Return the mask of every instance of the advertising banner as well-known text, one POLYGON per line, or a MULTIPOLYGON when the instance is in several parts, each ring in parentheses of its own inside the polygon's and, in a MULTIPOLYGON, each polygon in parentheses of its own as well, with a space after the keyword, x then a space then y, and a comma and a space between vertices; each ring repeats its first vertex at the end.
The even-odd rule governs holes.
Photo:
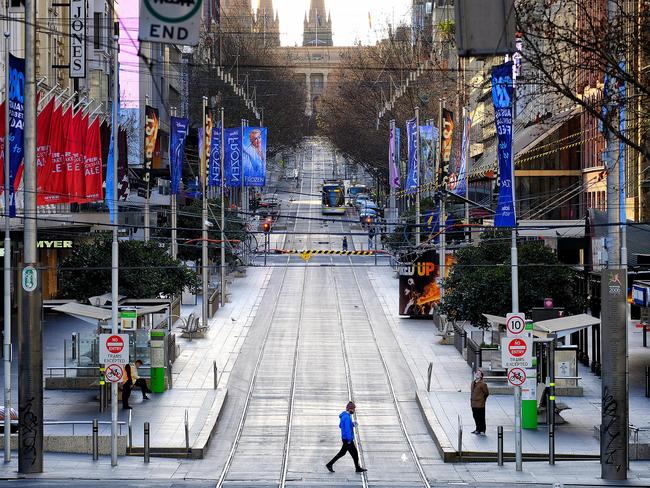
POLYGON ((401 165, 401 130, 399 127, 395 127, 395 161, 398 177, 397 183, 398 185, 397 189, 401 187, 402 166, 401 165))
POLYGON ((15 191, 19 184, 22 173, 22 164, 24 156, 24 94, 25 72, 25 60, 14 56, 10 54, 9 65, 10 71, 9 75, 10 79, 9 92, 9 120, 10 170, 10 206, 9 213, 11 217, 16 217, 15 196, 15 191))
POLYGON ((222 137, 220 124, 217 124, 217 126, 213 128, 210 149, 210 154, 208 168, 208 186, 216 187, 220 187, 221 183, 221 137, 222 137))
POLYGON ((495 120, 498 144, 499 182, 499 191, 495 219, 494 223, 495 227, 512 227, 516 225, 516 220, 514 196, 514 174, 512 162, 512 97, 513 91, 512 68, 512 62, 508 62, 493 68, 492 73, 492 97, 495 113, 495 120))
POLYGON ((85 121, 81 111, 71 116, 71 121, 65 137, 65 143, 64 162, 66 175, 65 180, 64 192, 68 202, 77 202, 80 197, 84 193, 83 184, 82 152, 83 150, 83 138, 85 135, 85 121))
MULTIPOLYGON (((415 317, 427 317, 433 314, 433 306, 440 301, 439 270, 438 252, 434 251, 427 251, 418 257, 413 263, 400 267, 399 272, 399 315, 415 317)), ((450 254, 446 259, 446 270, 453 262, 453 258, 450 254)))
POLYGON ((420 136, 420 169, 425 183, 433 182, 435 164, 437 133, 437 129, 430 125, 419 126, 420 136))
POLYGON ((150 187, 151 167, 152 169, 159 127, 159 119, 158 110, 155 108, 147 105, 145 108, 145 125, 144 148, 144 167, 143 180, 145 183, 148 191, 150 187))
POLYGON ((171 193, 175 195, 179 195, 182 172, 185 153, 185 143, 189 130, 189 119, 185 118, 171 117, 170 122, 170 167, 171 193))
POLYGON ((406 124, 408 145, 408 161, 407 172, 406 191, 413 193, 419 184, 417 162, 416 160, 417 156, 417 142, 416 119, 409 119, 406 124))
POLYGON ((224 159, 225 185, 229 187, 241 187, 242 179, 242 168, 241 161, 242 157, 241 153, 242 131, 241 127, 229 128, 224 129, 224 138, 225 150, 224 159))
POLYGON ((53 130, 53 116, 55 101, 53 97, 38 115, 37 124, 37 205, 42 204, 42 192, 44 191, 51 169, 50 146, 50 131, 53 130))
POLYGON ((390 129, 389 144, 389 183, 391 188, 396 189, 400 189, 400 177, 398 167, 399 155, 397 151, 396 131, 400 129, 394 127, 390 129))
POLYGON ((447 188, 449 173, 449 166, 453 144, 453 137, 454 125, 453 112, 443 108, 442 115, 442 120, 443 124, 442 129, 442 139, 441 162, 439 170, 439 186, 444 189, 447 188))
POLYGON ((55 204, 68 202, 64 195, 66 171, 63 159, 65 150, 65 134, 69 123, 71 119, 71 109, 69 109, 63 114, 61 105, 53 111, 51 127, 49 133, 49 144, 50 148, 49 159, 49 170, 45 174, 42 192, 38 194, 37 201, 39 205, 55 204))
POLYGON ((212 120, 209 114, 206 118, 206 122, 205 131, 201 131, 202 136, 200 139, 201 144, 198 149, 204 151, 202 160, 200 159, 201 166, 200 167, 200 177, 202 182, 206 178, 207 172, 207 167, 209 163, 210 155, 210 148, 212 140, 212 120))
POLYGON ((267 129, 259 127, 243 127, 243 147, 242 152, 243 174, 245 186, 255 186, 260 187, 265 186, 266 172, 267 129))
POLYGON ((102 189, 103 183, 100 130, 100 119, 96 118, 89 126, 85 141, 83 159, 84 183, 84 189, 85 193, 83 201, 88 202, 103 201, 103 195, 102 189))
POLYGON ((461 151, 459 159, 459 163, 454 174, 450 176, 449 185, 449 190, 455 194, 463 196, 466 194, 467 186, 467 157, 471 126, 471 119, 468 115, 464 121, 461 147, 461 151))

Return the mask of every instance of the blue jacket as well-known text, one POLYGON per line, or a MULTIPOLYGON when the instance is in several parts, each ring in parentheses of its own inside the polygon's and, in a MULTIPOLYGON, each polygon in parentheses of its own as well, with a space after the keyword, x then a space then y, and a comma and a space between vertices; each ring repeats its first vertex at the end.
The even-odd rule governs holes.
POLYGON ((343 441, 354 441, 354 426, 353 422, 352 417, 347 411, 344 411, 339 414, 340 422, 339 426, 341 430, 341 436, 343 441))

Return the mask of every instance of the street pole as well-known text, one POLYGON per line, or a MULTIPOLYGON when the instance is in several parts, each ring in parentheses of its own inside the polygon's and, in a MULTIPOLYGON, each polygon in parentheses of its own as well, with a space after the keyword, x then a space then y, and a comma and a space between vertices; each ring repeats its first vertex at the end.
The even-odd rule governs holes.
POLYGON ((416 184, 415 205, 415 223, 416 227, 415 244, 417 248, 420 244, 420 193, 420 184, 421 180, 420 176, 420 144, 419 121, 419 107, 415 107, 416 143, 415 153, 416 176, 417 186, 416 184))
POLYGON ((221 242, 221 263, 220 270, 221 292, 221 306, 225 306, 226 294, 226 278, 225 229, 225 180, 224 175, 225 167, 224 163, 225 151, 225 140, 224 135, 225 131, 224 120, 224 109, 222 105, 220 114, 221 126, 220 164, 221 168, 220 172, 221 178, 220 184, 221 200, 221 234, 220 238, 221 242))
MULTIPOLYGON (((118 143, 119 125, 119 66, 118 62, 119 54, 119 24, 115 21, 113 40, 114 49, 113 70, 113 101, 112 105, 113 117, 112 137, 113 159, 113 180, 114 218, 112 229, 111 268, 111 317, 112 325, 111 330, 112 334, 118 334, 119 269, 119 252, 118 229, 119 224, 118 187, 118 175, 119 147, 118 143)), ((112 381, 111 386, 111 466, 117 466, 118 462, 118 384, 112 381)))
MULTIPOLYGON (((43 472, 43 372, 41 311, 42 307, 41 285, 38 273, 37 234, 37 212, 36 191, 37 187, 36 132, 37 110, 35 65, 36 59, 35 41, 36 27, 36 0, 25 0, 25 68, 24 91, 24 212, 24 267, 22 273, 22 282, 24 294, 22 324, 20 324, 19 348, 19 436, 18 471, 23 474, 39 473, 43 472)), ((10 416, 10 412, 5 412, 5 416, 10 416)))
MULTIPOLYGON (((443 187, 439 185, 439 202, 440 202, 439 211, 439 278, 440 298, 441 302, 444 297, 444 286, 443 281, 445 276, 446 256, 446 232, 444 228, 445 224, 446 201, 443 187)), ((438 163, 437 167, 441 177, 444 163, 442 153, 443 149, 443 114, 444 103, 442 99, 439 99, 438 136, 438 153, 437 155, 438 163)), ((439 178, 439 184, 442 185, 442 178, 439 178)))
MULTIPOLYGON (((241 196, 241 210, 243 215, 244 209, 244 191, 245 185, 244 181, 245 179, 244 174, 244 170, 243 157, 241 157, 240 164, 241 170, 240 174, 241 180, 240 192, 241 196)), ((243 136, 245 124, 245 120, 241 118, 241 140, 243 146, 243 136)))
POLYGON ((209 282, 208 253, 208 201, 206 192, 207 190, 207 172, 205 166, 207 139, 206 127, 207 119, 207 96, 202 96, 202 125, 204 133, 203 146, 199 149, 201 153, 202 195, 202 325, 207 328, 208 320, 208 286, 209 282))
MULTIPOLYGON (((177 195, 172 192, 170 201, 171 205, 171 255, 173 259, 177 259, 178 254, 177 231, 177 195)), ((172 107, 171 110, 172 116, 176 117, 176 107, 172 107)))
MULTIPOLYGON (((469 151, 470 145, 470 132, 468 129, 466 136, 465 159, 466 170, 465 179, 465 190, 464 219, 466 240, 471 240, 471 234, 469 226, 470 221, 469 214, 469 185, 470 163, 469 151)), ((464 107, 463 110, 463 132, 467 126, 468 109, 464 107)))
MULTIPOLYGON (((144 208, 144 238, 145 242, 150 241, 150 180, 151 176, 147 153, 147 146, 146 141, 147 135, 145 129, 144 160, 144 174, 146 181, 145 205, 144 208)), ((146 126, 146 108, 149 103, 149 96, 145 94, 145 128, 146 126)))
POLYGON ((10 411, 11 407, 11 365, 12 361, 11 354, 11 242, 10 234, 11 222, 9 215, 10 199, 10 188, 9 184, 10 176, 10 167, 8 163, 10 156, 10 147, 8 134, 10 125, 9 106, 9 87, 10 83, 9 56, 10 47, 9 42, 10 33, 9 18, 9 0, 5 0, 5 15, 6 19, 5 30, 5 110, 4 119, 5 125, 4 148, 4 229, 5 233, 4 238, 4 341, 3 347, 4 375, 4 406, 5 410, 4 427, 4 462, 11 462, 11 447, 10 443, 11 435, 10 429, 11 425, 10 411))
MULTIPOLYGON (((395 121, 394 119, 390 121, 390 130, 393 135, 393 143, 394 145, 392 155, 393 160, 389 162, 389 176, 391 169, 395 164, 395 160, 397 157, 395 154, 395 149, 397 145, 395 142, 396 135, 395 126, 395 121)), ((389 206, 391 210, 391 216, 395 217, 394 212, 395 212, 396 202, 395 188, 394 188, 391 180, 389 187, 390 191, 389 196, 389 206)), ((345 165, 346 175, 347 180, 347 164, 345 165)))

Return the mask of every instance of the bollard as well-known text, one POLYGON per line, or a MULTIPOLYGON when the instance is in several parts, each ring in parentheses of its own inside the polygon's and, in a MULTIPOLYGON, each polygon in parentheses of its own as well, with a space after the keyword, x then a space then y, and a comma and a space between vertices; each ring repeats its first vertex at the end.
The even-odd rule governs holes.
POLYGON ((172 389, 173 387, 173 379, 172 372, 173 374, 172 367, 172 362, 173 361, 169 360, 168 365, 168 381, 169 389, 172 389))
POLYGON ((72 333, 72 338, 71 342, 72 350, 72 360, 76 360, 77 358, 77 353, 78 335, 75 331, 75 333, 72 333))
POLYGON ((428 374, 427 391, 430 392, 432 373, 433 368, 433 364, 434 363, 430 362, 428 368, 428 374))
POLYGON ((99 457, 98 434, 98 420, 93 418, 92 425, 92 457, 93 461, 97 461, 99 457))
POLYGON ((106 394, 106 390, 105 385, 100 385, 100 393, 99 391, 100 397, 100 412, 104 412, 106 408, 106 397, 105 399, 106 394))
POLYGON ((213 368, 214 386, 215 391, 218 387, 218 370, 216 362, 216 361, 217 360, 213 361, 213 368))
POLYGON ((64 339, 63 358, 63 366, 64 378, 67 378, 67 341, 68 340, 64 339))
POLYGON ((185 413, 184 427, 185 431, 185 443, 187 455, 189 458, 190 453, 189 436, 189 422, 188 411, 186 408, 185 413))
POLYGON ((459 461, 462 461, 462 443, 463 431, 461 419, 459 414, 458 419, 458 451, 459 461))
POLYGON ((132 450, 132 443, 133 439, 132 428, 132 412, 130 409, 128 412, 128 448, 130 453, 132 450))
POLYGON ((503 466, 504 462, 503 443, 503 426, 498 426, 497 429, 497 438, 498 442, 497 449, 497 458, 498 466, 503 466))
POLYGON ((149 464, 150 460, 150 426, 149 422, 145 422, 144 425, 144 462, 149 464))
POLYGON ((645 397, 650 397, 650 366, 646 366, 645 371, 645 397))
POLYGON ((648 325, 647 324, 643 324, 643 334, 642 338, 643 342, 643 347, 647 347, 647 329, 648 325))

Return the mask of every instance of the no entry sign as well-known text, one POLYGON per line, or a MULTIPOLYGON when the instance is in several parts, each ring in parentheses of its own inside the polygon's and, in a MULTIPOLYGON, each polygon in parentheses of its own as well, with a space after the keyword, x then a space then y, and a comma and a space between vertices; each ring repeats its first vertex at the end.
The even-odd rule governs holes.
POLYGON ((508 371, 508 382, 513 386, 522 386, 526 380, 526 373, 524 369, 518 368, 513 368, 508 371))
POLYGON ((528 368, 532 367, 532 347, 533 343, 531 335, 527 332, 522 337, 508 338, 510 337, 502 338, 501 350, 502 348, 502 364, 504 368, 528 368))
POLYGON ((100 334, 100 362, 107 365, 112 364, 127 364, 129 361, 129 338, 128 334, 100 334))
POLYGON ((526 354, 528 347, 526 343, 523 339, 516 338, 510 340, 508 344, 508 351, 511 356, 515 358, 521 358, 526 354))

